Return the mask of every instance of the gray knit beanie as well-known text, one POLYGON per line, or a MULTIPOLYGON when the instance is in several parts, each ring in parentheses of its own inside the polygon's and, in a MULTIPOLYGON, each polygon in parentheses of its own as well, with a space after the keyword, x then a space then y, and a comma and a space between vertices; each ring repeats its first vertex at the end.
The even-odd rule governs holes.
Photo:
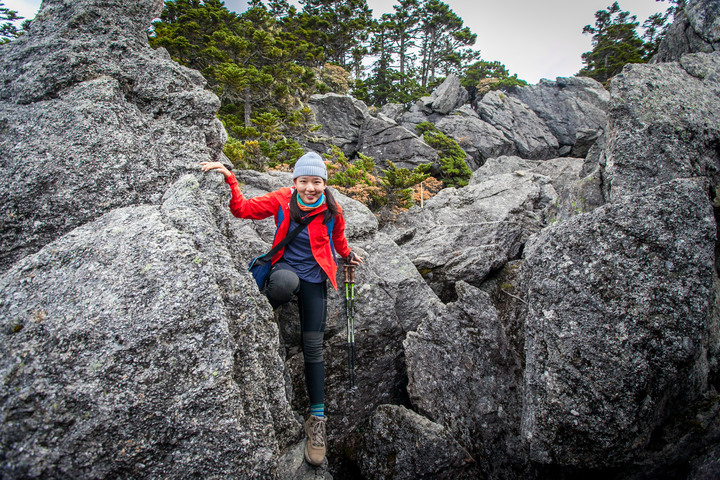
POLYGON ((295 164, 293 172, 293 179, 302 176, 317 176, 322 178, 327 181, 327 168, 321 156, 317 152, 310 151, 299 158, 295 164))

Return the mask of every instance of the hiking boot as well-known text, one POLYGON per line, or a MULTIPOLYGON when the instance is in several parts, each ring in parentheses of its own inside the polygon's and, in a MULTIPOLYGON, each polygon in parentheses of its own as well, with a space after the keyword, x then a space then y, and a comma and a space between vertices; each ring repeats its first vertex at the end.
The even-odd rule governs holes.
POLYGON ((326 451, 326 419, 311 414, 305 424, 305 430, 308 437, 305 449, 305 459, 310 465, 319 466, 324 462, 326 451))

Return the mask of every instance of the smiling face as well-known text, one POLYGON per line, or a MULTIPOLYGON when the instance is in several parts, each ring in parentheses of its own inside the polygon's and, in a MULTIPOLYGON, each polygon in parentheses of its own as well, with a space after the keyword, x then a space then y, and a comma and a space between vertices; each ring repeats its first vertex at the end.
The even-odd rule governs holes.
POLYGON ((293 180, 294 185, 302 202, 308 205, 310 205, 318 201, 326 187, 326 183, 324 179, 318 176, 300 176, 293 180))

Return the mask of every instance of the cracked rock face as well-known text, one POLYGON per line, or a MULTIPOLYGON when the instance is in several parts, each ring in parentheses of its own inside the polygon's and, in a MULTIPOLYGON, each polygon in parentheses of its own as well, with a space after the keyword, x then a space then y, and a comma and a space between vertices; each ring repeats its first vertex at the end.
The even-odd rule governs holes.
POLYGON ((552 133, 557 138, 561 154, 568 153, 575 157, 584 157, 605 128, 607 107, 610 96, 600 83, 588 77, 558 77, 556 81, 542 79, 538 84, 515 89, 510 95, 517 98, 535 112, 539 118, 543 120, 552 133))
POLYGON ((605 190, 608 198, 613 199, 658 185, 676 178, 699 177, 703 179, 703 187, 708 191, 714 191, 720 182, 720 151, 717 146, 720 141, 720 52, 709 54, 698 53, 683 56, 680 62, 645 65, 629 65, 611 81, 612 99, 609 112, 609 126, 605 150, 605 190))
POLYGON ((305 142, 309 148, 322 152, 329 150, 329 143, 340 147, 347 157, 360 153, 374 158, 378 166, 388 168, 388 161, 392 161, 398 168, 407 168, 412 169, 422 164, 438 162, 438 153, 413 132, 381 113, 372 116, 364 103, 349 96, 329 93, 324 95, 312 95, 309 104, 314 113, 315 122, 321 126, 312 139, 305 142))
POLYGON ((425 203, 425 208, 414 208, 399 217, 395 224, 387 227, 387 231, 412 261, 439 297, 446 301, 454 299, 454 283, 460 280, 479 286, 489 275, 519 255, 522 246, 530 235, 540 230, 544 225, 544 210, 558 197, 548 176, 521 172, 497 174, 460 189, 451 188, 445 189, 425 203))
POLYGON ((215 116, 220 103, 214 94, 205 89, 205 79, 197 72, 183 67, 172 61, 163 49, 153 50, 147 44, 146 29, 163 8, 160 0, 149 2, 82 0, 78 1, 47 0, 25 36, 0 47, 0 159, 0 175, 5 179, 0 188, 0 271, 78 226, 93 220, 115 208, 149 203, 158 204, 165 189, 188 170, 195 170, 199 161, 217 159, 226 138, 225 131, 215 116))
POLYGON ((512 465, 521 465, 525 460, 518 432, 520 422, 522 373, 518 353, 514 351, 488 294, 464 282, 456 283, 458 301, 449 304, 443 314, 426 319, 415 332, 409 333, 404 343, 407 357, 409 382, 408 389, 412 402, 419 411, 446 428, 467 449, 489 478, 506 478, 512 465), (492 459, 488 458, 488 452, 492 452, 492 459))
POLYGON ((363 154, 374 158, 379 166, 388 167, 388 161, 392 161, 397 168, 406 168, 411 170, 423 164, 436 163, 438 159, 438 154, 436 150, 425 143, 423 139, 384 115, 380 114, 376 117, 368 116, 365 121, 357 151, 363 154))
POLYGON ((659 47, 658 52, 650 63, 659 63, 675 61, 679 61, 685 53, 708 53, 720 51, 720 3, 714 0, 695 0, 688 3, 685 8, 677 12, 674 22, 669 28, 659 47))
POLYGON ((393 480, 415 480, 421 478, 458 478, 473 460, 468 453, 455 439, 446 428, 404 407, 395 405, 380 405, 363 426, 362 445, 359 461, 360 469, 365 478, 393 480))
POLYGON ((479 169, 489 158, 510 154, 516 150, 512 140, 505 133, 486 121, 482 120, 473 109, 467 106, 455 111, 453 115, 449 115, 442 118, 436 124, 437 128, 447 135, 457 140, 459 145, 469 156, 468 166, 473 170, 479 169))
POLYGON ((544 122, 531 110, 517 99, 496 91, 492 91, 483 96, 476 106, 481 118, 501 131, 514 143, 517 154, 523 158, 530 159, 546 159, 555 157, 559 147, 558 142, 544 122))
POLYGON ((349 96, 331 93, 323 95, 317 94, 311 96, 309 103, 314 115, 314 122, 322 127, 313 134, 316 138, 309 142, 308 146, 318 151, 324 151, 327 144, 331 143, 339 147, 346 156, 351 156, 357 151, 360 134, 367 115, 367 107, 364 103, 349 96))
POLYGON ((522 435, 529 446, 531 458, 537 462, 591 468, 616 466, 630 461, 650 442, 651 436, 667 415, 699 397, 707 388, 708 369, 705 348, 713 278, 716 225, 706 194, 690 180, 675 180, 634 196, 629 196, 545 230, 527 244, 522 274, 528 311, 525 323, 525 361, 522 435))
POLYGON ((428 107, 434 112, 442 114, 446 114, 468 102, 469 98, 469 94, 455 74, 449 74, 443 83, 434 90, 428 99, 428 107))
POLYGON ((299 435, 300 428, 287 401, 276 326, 268 303, 257 296, 253 279, 233 268, 233 256, 212 217, 211 209, 196 179, 189 175, 179 180, 165 195, 162 205, 119 208, 77 229, 17 263, 0 278, 0 316, 2 323, 0 366, 4 392, 1 398, 3 451, 0 472, 3 478, 159 478, 217 477, 270 478, 279 451, 299 435))

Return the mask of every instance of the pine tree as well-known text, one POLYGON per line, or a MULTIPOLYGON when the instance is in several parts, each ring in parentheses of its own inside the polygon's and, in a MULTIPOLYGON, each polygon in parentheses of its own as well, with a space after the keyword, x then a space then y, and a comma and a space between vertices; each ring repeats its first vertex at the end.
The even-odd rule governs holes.
POLYGON ((367 78, 356 80, 353 93, 356 97, 370 105, 379 107, 390 102, 395 103, 408 104, 420 98, 425 94, 425 90, 414 77, 414 70, 406 66, 405 74, 395 67, 397 58, 402 58, 400 51, 400 43, 397 33, 399 29, 396 20, 396 16, 391 14, 384 14, 380 20, 374 22, 372 32, 370 54, 378 58, 372 65, 371 73, 367 78))
MULTIPOLYGON (((672 23, 676 13, 685 7, 685 0, 669 0, 670 5, 664 14, 660 13, 653 14, 643 23, 642 27, 644 31, 642 38, 646 40, 644 48, 644 60, 648 61, 658 52, 659 46, 666 34, 668 28, 672 23)), ((657 3, 666 0, 656 0, 657 3)))
POLYGON ((657 13, 650 16, 643 24, 644 33, 642 38, 646 40, 644 47, 643 58, 646 62, 657 53, 660 43, 665 34, 667 26, 668 14, 657 13))
POLYGON ((384 14, 379 21, 373 23, 373 33, 370 52, 379 58, 373 65, 372 77, 366 83, 366 87, 369 88, 367 95, 366 101, 372 105, 382 105, 386 103, 391 96, 394 89, 392 79, 394 71, 392 69, 392 59, 395 52, 394 46, 392 40, 392 34, 395 27, 392 16, 388 14, 384 14))
POLYGON ((517 78, 517 74, 510 75, 504 64, 498 61, 488 61, 480 60, 466 68, 460 83, 467 89, 471 96, 471 102, 475 100, 476 96, 480 96, 490 90, 505 89, 509 89, 516 86, 526 86, 527 82, 517 78))
POLYGON ((278 21, 286 17, 290 16, 294 16, 297 12, 295 7, 290 5, 286 0, 269 0, 267 4, 269 14, 278 21))
POLYGON ((222 39, 229 40, 239 28, 240 20, 238 15, 227 10, 220 0, 167 0, 159 22, 154 23, 150 41, 151 47, 165 47, 173 58, 180 63, 205 73, 207 67, 216 63, 227 55, 237 61, 243 57, 246 45, 238 39, 222 53, 217 45, 222 39))
MULTIPOLYGON (((258 114, 275 110, 282 116, 297 106, 297 96, 309 91, 313 84, 313 75, 309 68, 299 64, 298 59, 305 60, 322 55, 320 48, 297 39, 282 30, 271 12, 259 1, 254 2, 248 10, 241 15, 228 11, 221 0, 176 0, 167 1, 160 22, 156 22, 150 42, 153 47, 165 47, 176 61, 201 71, 223 101, 222 113, 229 117, 241 114, 244 127, 250 127, 255 108, 259 109, 258 114)), ((282 3, 274 2, 275 8, 282 8, 282 3)), ((239 127, 234 121, 230 127, 239 127)))
POLYGON ((399 3, 393 7, 395 12, 391 18, 392 20, 391 28, 394 35, 394 41, 397 47, 397 52, 399 64, 400 84, 404 86, 406 77, 414 59, 410 52, 416 47, 416 43, 420 29, 419 25, 420 11, 420 4, 419 0, 399 0, 399 3))
POLYGON ((634 15, 622 10, 617 1, 605 10, 595 12, 595 26, 587 25, 583 28, 583 33, 592 35, 592 51, 582 54, 583 62, 586 66, 580 71, 579 75, 593 78, 604 83, 621 71, 624 66, 629 63, 644 63, 645 43, 638 37, 636 29, 639 25, 634 15))
POLYGON ((18 29, 13 22, 24 19, 17 15, 18 12, 5 7, 3 2, 0 1, 0 21, 5 22, 0 24, 0 45, 8 42, 22 34, 22 30, 18 29))
POLYGON ((462 65, 479 58, 479 52, 473 51, 470 47, 475 43, 477 35, 472 33, 469 28, 463 26, 463 20, 452 11, 448 5, 438 0, 426 0, 422 5, 422 19, 420 23, 422 34, 421 59, 421 84, 426 87, 435 81, 437 73, 447 74, 460 71, 462 65))
POLYGON ((348 70, 357 70, 362 64, 362 56, 366 53, 364 50, 372 20, 372 13, 367 4, 366 0, 348 0, 340 3, 334 0, 300 0, 303 7, 302 13, 294 19, 292 30, 300 37, 306 41, 323 47, 326 60, 337 64, 348 70))
POLYGON ((299 144, 286 138, 300 136, 311 128, 309 109, 301 102, 314 92, 317 85, 312 70, 306 64, 321 60, 323 56, 322 48, 306 42, 283 29, 277 16, 294 14, 294 9, 281 0, 272 2, 270 11, 260 0, 253 0, 249 9, 241 15, 228 11, 221 0, 167 0, 160 20, 155 25, 149 41, 153 47, 165 47, 173 58, 178 62, 201 71, 221 100, 219 115, 231 137, 226 147, 226 153, 236 164, 249 168, 261 168, 266 162, 290 162, 302 154, 299 144))

